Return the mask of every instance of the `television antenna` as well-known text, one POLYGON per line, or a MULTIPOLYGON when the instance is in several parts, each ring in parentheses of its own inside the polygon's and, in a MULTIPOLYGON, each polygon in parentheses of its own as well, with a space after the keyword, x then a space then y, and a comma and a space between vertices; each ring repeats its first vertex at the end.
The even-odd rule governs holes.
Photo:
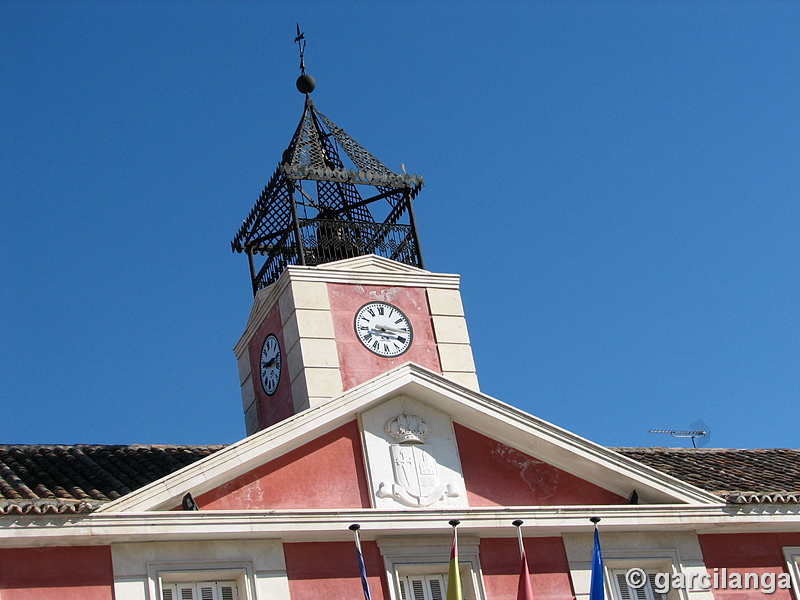
POLYGON ((709 443, 711 430, 701 418, 693 423, 686 429, 651 429, 648 433, 661 434, 669 434, 676 438, 690 438, 692 442, 693 448, 703 447, 709 443))

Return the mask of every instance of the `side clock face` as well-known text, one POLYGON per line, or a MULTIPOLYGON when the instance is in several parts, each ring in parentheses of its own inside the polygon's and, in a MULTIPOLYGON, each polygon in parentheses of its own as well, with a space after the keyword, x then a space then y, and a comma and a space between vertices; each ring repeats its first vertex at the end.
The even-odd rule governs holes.
POLYGON ((273 334, 269 334, 264 341, 260 357, 260 375, 263 388, 268 395, 274 394, 278 386, 281 373, 281 349, 277 337, 273 334))
POLYGON ((411 325, 405 314, 398 308, 390 304, 382 302, 371 302, 361 307, 355 315, 354 326, 356 334, 364 346, 373 353, 385 357, 396 357, 407 351, 413 341, 413 333, 411 325))

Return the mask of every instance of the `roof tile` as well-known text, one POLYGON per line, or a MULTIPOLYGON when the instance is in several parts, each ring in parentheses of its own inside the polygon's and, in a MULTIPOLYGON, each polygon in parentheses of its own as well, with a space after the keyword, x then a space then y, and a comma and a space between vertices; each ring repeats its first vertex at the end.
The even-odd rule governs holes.
MULTIPOLYGON (((0 445, 0 514, 54 514, 91 512, 103 504, 123 496, 222 449, 221 445, 198 446, 110 445, 0 445)), ((787 449, 734 450, 730 449, 638 448, 612 448, 621 454, 691 484, 721 496, 733 503, 800 503, 800 450, 787 449)))
POLYGON ((54 445, 0 445, 0 514, 30 514, 90 512, 106 502, 116 499, 216 452, 224 446, 76 445, 72 446, 54 445))

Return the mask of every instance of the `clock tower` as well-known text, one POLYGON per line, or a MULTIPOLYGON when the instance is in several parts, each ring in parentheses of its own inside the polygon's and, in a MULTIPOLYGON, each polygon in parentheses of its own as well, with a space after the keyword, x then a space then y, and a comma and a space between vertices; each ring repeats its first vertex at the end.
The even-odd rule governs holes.
POLYGON ((412 202, 424 185, 421 176, 393 172, 315 107, 310 95, 316 84, 305 71, 301 39, 301 73, 296 86, 305 97, 303 115, 277 168, 232 242, 233 250, 248 255, 254 304, 244 333, 235 347, 248 435, 329 400, 406 362, 413 362, 477 391, 478 384, 459 291, 459 276, 424 271, 412 202))

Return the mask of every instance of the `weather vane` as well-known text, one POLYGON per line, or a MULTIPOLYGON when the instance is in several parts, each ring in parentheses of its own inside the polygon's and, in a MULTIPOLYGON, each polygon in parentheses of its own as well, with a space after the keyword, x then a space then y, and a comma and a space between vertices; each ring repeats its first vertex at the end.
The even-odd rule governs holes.
POLYGON ((298 44, 300 56, 300 68, 301 74, 298 78, 296 84, 297 89, 307 97, 315 88, 316 84, 314 78, 310 75, 306 73, 304 59, 304 52, 306 44, 305 35, 300 29, 298 22, 295 27, 297 33, 294 42, 298 44))
POLYGON ((305 34, 301 32, 299 25, 297 22, 296 27, 297 34, 294 40, 294 42, 298 44, 299 48, 300 58, 300 66, 301 74, 305 74, 304 53, 305 47, 306 45, 305 34))

